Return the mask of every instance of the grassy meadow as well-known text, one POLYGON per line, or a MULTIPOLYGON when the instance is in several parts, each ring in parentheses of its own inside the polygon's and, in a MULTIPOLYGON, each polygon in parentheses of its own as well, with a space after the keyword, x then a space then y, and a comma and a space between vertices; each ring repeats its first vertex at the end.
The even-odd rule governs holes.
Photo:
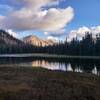
POLYGON ((90 74, 83 73, 85 74, 79 73, 66 72, 58 71, 53 71, 45 69, 38 67, 40 68, 16 67, 0 67, 0 100, 100 100, 100 77, 90 74))

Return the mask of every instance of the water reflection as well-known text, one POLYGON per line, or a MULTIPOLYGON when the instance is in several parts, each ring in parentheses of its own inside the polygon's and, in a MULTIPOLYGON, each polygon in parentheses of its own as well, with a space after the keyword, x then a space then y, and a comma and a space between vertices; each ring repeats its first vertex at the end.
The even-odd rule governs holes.
MULTIPOLYGON (((91 73, 97 75, 99 75, 99 71, 98 71, 96 66, 92 66, 92 69, 86 69, 84 66, 84 64, 80 66, 77 65, 79 64, 75 65, 70 63, 64 62, 63 63, 59 62, 51 62, 44 60, 36 60, 31 62, 30 61, 30 65, 33 67, 41 67, 46 68, 52 70, 59 70, 66 71, 77 72, 81 73, 86 72, 91 73)), ((29 64, 28 63, 28 65, 29 65, 29 64)), ((87 65, 88 65, 88 64, 87 63, 87 65)))
POLYGON ((96 66, 95 66, 92 71, 92 74, 98 75, 99 77, 100 72, 98 71, 96 66))
POLYGON ((82 73, 84 71, 79 67, 80 68, 76 67, 74 71, 74 72, 78 72, 82 73))
POLYGON ((30 65, 33 67, 41 67, 53 70, 59 70, 66 71, 66 65, 64 63, 54 62, 50 62, 43 60, 38 60, 30 62, 30 65))
POLYGON ((8 58, 10 59, 0 59, 0 66, 4 66, 2 67, 6 66, 9 67, 7 66, 12 66, 12 67, 16 66, 20 67, 18 66, 23 67, 21 66, 28 67, 41 67, 46 68, 52 70, 56 70, 69 71, 73 72, 86 73, 91 73, 97 75, 99 75, 100 74, 99 70, 100 72, 100 61, 94 60, 93 61, 89 60, 76 60, 70 59, 72 60, 64 59, 47 59, 31 58, 27 58, 29 59, 23 58, 19 59, 19 58, 14 59, 8 58))
POLYGON ((66 71, 72 71, 73 73, 73 70, 71 65, 70 62, 67 66, 66 71))

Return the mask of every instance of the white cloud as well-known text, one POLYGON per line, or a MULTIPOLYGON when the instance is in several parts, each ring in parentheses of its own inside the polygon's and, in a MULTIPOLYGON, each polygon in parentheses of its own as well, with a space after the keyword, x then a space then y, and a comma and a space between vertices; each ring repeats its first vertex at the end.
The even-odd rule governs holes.
POLYGON ((96 36, 96 34, 100 34, 100 26, 92 27, 89 28, 84 26, 85 27, 80 27, 79 29, 70 31, 68 35, 68 41, 71 41, 72 39, 77 37, 79 40, 83 39, 81 38, 85 36, 86 32, 92 33, 93 38, 97 37, 96 36))
POLYGON ((17 33, 10 29, 5 31, 7 32, 11 35, 15 37, 19 36, 18 35, 17 33))
POLYGON ((20 9, 14 10, 6 16, 5 16, 2 18, 0 18, 0 25, 1 27, 6 29, 21 30, 23 31, 28 30, 38 30, 46 32, 50 32, 54 33, 54 34, 60 30, 64 29, 65 26, 72 20, 74 16, 74 12, 73 8, 69 7, 61 9, 62 8, 52 8, 53 5, 57 5, 63 0, 9 0, 10 4, 9 4, 12 8, 13 6, 16 7, 16 6, 13 5, 21 5, 20 9), (47 7, 45 6, 50 6, 48 10, 42 10, 42 7, 47 7))
POLYGON ((59 41, 59 38, 51 36, 48 36, 47 39, 55 41, 59 41))
POLYGON ((49 32, 44 32, 44 34, 48 36, 59 37, 63 35, 64 35, 64 34, 66 31, 64 28, 63 29, 55 31, 49 32))
POLYGON ((49 35, 49 33, 48 32, 44 32, 45 35, 49 35))
MULTIPOLYGON (((64 1, 62 0, 7 0, 9 1, 9 5, 14 6, 12 7, 21 6, 21 8, 27 8, 33 10, 38 10, 42 8, 43 7, 47 6, 58 5, 60 1, 64 1)), ((5 0, 5 2, 6 2, 6 1, 5 0)))

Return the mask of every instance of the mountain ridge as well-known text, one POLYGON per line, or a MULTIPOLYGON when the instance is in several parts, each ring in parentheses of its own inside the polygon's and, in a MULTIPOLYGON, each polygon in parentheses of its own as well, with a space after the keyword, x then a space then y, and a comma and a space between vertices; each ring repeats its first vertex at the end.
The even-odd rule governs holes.
POLYGON ((30 35, 22 38, 23 39, 19 39, 13 36, 8 32, 6 32, 6 31, 1 29, 0 32, 0 45, 6 45, 4 46, 9 45, 7 46, 16 45, 28 45, 26 44, 35 46, 39 47, 50 46, 51 44, 51 46, 57 43, 56 41, 49 39, 42 39, 34 35, 30 35))
POLYGON ((0 30, 0 45, 15 45, 24 44, 24 42, 15 37, 11 35, 7 32, 3 30, 0 30))
POLYGON ((51 45, 51 46, 57 43, 56 42, 56 41, 49 39, 45 40, 47 39, 41 39, 38 37, 34 35, 30 35, 25 37, 24 36, 23 41, 24 43, 33 45, 38 46, 42 46, 42 47, 51 45))

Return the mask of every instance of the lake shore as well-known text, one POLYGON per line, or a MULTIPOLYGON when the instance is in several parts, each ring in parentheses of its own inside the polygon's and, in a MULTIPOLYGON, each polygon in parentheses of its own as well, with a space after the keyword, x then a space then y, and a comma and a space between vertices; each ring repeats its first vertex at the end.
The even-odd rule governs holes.
POLYGON ((47 58, 55 58, 62 59, 60 58, 64 59, 62 58, 67 59, 98 59, 96 60, 100 59, 100 56, 77 56, 73 55, 75 56, 69 55, 63 55, 57 54, 59 55, 55 54, 49 54, 35 53, 28 53, 26 54, 0 54, 0 58, 5 58, 9 57, 14 58, 22 58, 26 57, 24 58, 34 57, 47 58))
POLYGON ((65 72, 61 71, 53 71, 41 68, 37 68, 19 67, 0 67, 0 100, 100 100, 100 77, 91 74, 81 73, 65 72))

